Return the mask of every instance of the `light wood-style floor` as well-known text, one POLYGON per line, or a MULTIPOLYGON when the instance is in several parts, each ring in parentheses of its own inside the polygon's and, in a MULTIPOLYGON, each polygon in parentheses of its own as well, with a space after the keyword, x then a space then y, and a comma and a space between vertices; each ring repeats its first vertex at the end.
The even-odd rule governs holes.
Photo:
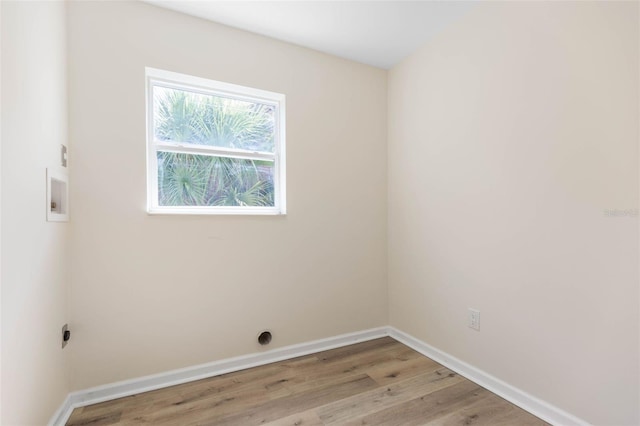
POLYGON ((159 425, 303 425, 518 425, 542 425, 546 423, 400 343, 387 337, 302 357, 85 407, 74 410, 67 426, 131 425, 142 424, 159 425))

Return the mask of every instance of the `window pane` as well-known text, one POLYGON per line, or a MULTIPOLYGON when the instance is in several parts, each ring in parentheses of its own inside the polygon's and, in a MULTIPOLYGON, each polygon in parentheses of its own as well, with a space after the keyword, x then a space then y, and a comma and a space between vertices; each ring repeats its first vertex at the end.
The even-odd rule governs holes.
POLYGON ((158 206, 274 206, 274 163, 269 161, 250 160, 169 152, 157 152, 158 170, 158 206))
POLYGON ((154 131, 156 140, 189 143, 264 152, 274 152, 275 140, 274 125, 275 121, 274 106, 175 89, 153 86, 154 116, 154 131))

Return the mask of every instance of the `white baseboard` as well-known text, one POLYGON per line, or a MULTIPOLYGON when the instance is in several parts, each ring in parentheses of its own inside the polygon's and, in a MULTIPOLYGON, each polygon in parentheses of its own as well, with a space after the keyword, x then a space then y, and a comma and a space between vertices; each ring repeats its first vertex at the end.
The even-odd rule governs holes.
POLYGON ((157 374, 114 383, 70 393, 49 422, 49 426, 64 426, 75 408, 202 379, 293 358, 349 345, 386 336, 391 337, 463 376, 549 423, 559 426, 589 426, 587 422, 504 382, 483 371, 392 327, 381 327, 271 350, 264 352, 241 356, 157 374))
POLYGON ((62 404, 54 414, 50 420, 47 426, 64 426, 69 418, 72 412, 75 407, 72 402, 70 393, 65 399, 62 404))
POLYGON ((491 375, 409 335, 392 327, 388 327, 388 335, 398 341, 406 345, 468 379, 547 422, 559 426, 589 426, 587 422, 519 389, 514 387, 491 375))
POLYGON ((389 330, 385 327, 381 327, 290 346, 253 354, 236 357, 162 373, 104 385, 70 393, 61 406, 49 422, 49 426, 64 426, 68 420, 74 408, 81 407, 110 400, 202 379, 254 367, 302 356, 387 336, 389 330))

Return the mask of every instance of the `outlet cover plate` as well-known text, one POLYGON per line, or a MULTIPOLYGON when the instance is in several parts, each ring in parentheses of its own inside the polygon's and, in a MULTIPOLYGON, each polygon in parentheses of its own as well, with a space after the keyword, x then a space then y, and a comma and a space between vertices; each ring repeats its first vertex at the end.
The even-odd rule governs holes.
POLYGON ((468 326, 473 329, 479 331, 480 329, 480 311, 475 309, 469 308, 468 311, 468 326))

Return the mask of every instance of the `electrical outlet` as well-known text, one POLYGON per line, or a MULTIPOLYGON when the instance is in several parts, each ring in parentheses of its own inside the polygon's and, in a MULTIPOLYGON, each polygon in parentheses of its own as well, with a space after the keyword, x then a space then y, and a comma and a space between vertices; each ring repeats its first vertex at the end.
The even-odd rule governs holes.
POLYGON ((480 311, 478 310, 469 308, 468 311, 468 326, 473 329, 479 331, 480 329, 480 311))
POLYGON ((61 145, 61 164, 63 167, 67 167, 67 148, 65 145, 61 145))
POLYGON ((70 339, 71 335, 71 333, 68 329, 68 324, 65 324, 62 328, 62 348, 64 348, 67 344, 70 339))

